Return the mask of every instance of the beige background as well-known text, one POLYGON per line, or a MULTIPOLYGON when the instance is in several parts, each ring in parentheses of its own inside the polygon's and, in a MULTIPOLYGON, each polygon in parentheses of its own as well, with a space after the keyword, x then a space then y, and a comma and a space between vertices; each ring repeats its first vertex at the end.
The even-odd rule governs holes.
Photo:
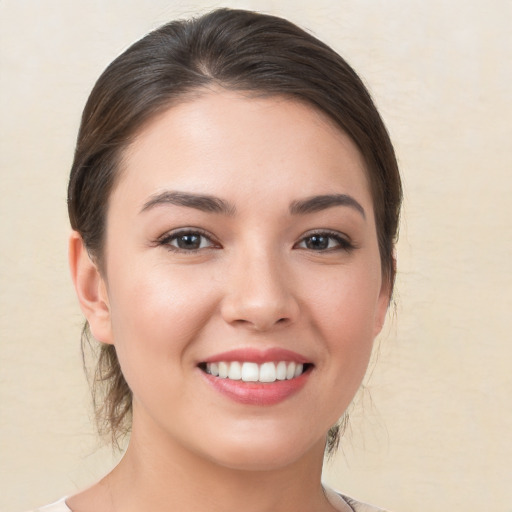
POLYGON ((318 34, 347 58, 368 82, 395 142, 403 174, 406 197, 399 248, 396 319, 388 323, 368 387, 353 410, 351 428, 334 463, 327 466, 326 481, 345 492, 398 512, 463 511, 512 511, 512 397, 512 313, 512 153, 511 149, 512 7, 511 0, 330 0, 267 0, 214 2, 154 0, 71 1, 67 0, 1 0, 0 5, 0 103, 1 107, 0 186, 0 510, 17 512, 72 492, 105 472, 115 459, 108 448, 100 449, 89 419, 88 395, 79 354, 80 315, 67 273, 65 189, 80 113, 92 84, 106 64, 138 37, 171 18, 222 5, 256 9, 283 15, 318 34))

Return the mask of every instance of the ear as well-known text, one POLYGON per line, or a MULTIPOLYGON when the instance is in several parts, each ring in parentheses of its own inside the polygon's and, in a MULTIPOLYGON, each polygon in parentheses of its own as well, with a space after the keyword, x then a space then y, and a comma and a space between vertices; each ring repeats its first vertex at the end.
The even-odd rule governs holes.
POLYGON ((96 265, 92 260, 87 250, 79 233, 74 230, 69 237, 69 264, 72 278, 82 311, 87 319, 92 333, 95 339, 104 343, 113 344, 112 335, 110 309, 108 296, 105 281, 96 265))

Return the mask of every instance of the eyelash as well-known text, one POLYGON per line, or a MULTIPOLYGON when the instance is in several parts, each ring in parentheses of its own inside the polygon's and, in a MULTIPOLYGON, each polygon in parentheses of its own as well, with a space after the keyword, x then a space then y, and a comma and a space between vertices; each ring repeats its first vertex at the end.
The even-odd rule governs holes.
MULTIPOLYGON (((344 251, 349 252, 355 248, 355 246, 349 239, 338 232, 334 231, 319 230, 319 231, 310 232, 299 241, 299 242, 294 246, 301 249, 310 250, 314 252, 325 252, 344 251), (329 247, 316 251, 307 247, 297 247, 299 245, 305 243, 308 239, 312 239, 313 237, 326 238, 330 240, 334 240, 337 245, 334 247, 329 247)), ((330 241, 327 242, 330 244, 330 241)))
POLYGON ((175 232, 167 233, 157 240, 157 245, 164 246, 170 251, 173 252, 185 254, 194 254, 201 250, 218 248, 221 246, 216 243, 211 235, 197 228, 191 229, 183 229, 175 232), (172 245, 172 241, 178 240, 180 237, 184 237, 186 236, 196 236, 201 239, 199 248, 187 249, 182 248, 172 245), (205 247, 200 247, 205 239, 209 242, 209 245, 205 247))
MULTIPOLYGON (((205 249, 215 249, 220 248, 220 244, 214 241, 212 236, 200 229, 195 228, 193 229, 185 229, 166 234, 157 240, 156 245, 165 246, 169 251, 184 254, 193 254, 205 249), (180 237, 193 236, 201 238, 199 248, 185 249, 172 244, 172 242, 178 240, 180 237), (205 239, 208 241, 208 245, 204 247, 200 247, 205 239)), ((349 252, 355 248, 355 245, 344 236, 337 232, 333 231, 328 231, 322 230, 309 233, 300 239, 294 246, 294 248, 308 250, 315 252, 324 252, 344 251, 349 252), (315 237, 328 239, 328 247, 323 249, 316 250, 308 247, 300 247, 301 244, 307 244, 307 240, 310 240, 315 237), (329 247, 333 239, 336 245, 333 247, 329 247)))

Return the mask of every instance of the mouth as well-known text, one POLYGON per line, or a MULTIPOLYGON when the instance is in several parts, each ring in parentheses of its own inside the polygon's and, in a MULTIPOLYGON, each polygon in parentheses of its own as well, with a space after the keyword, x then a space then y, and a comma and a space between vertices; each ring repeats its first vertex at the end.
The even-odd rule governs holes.
POLYGON ((261 363, 246 361, 236 361, 229 361, 202 362, 198 366, 204 373, 220 379, 225 379, 233 381, 237 381, 269 384, 278 381, 289 381, 298 378, 312 369, 313 364, 290 361, 268 361, 261 363))
POLYGON ((208 384, 219 393, 229 399, 245 405, 256 406, 267 406, 276 405, 287 400, 300 392, 309 380, 315 366, 310 360, 299 353, 278 347, 262 349, 248 347, 232 350, 214 355, 204 360, 197 365, 198 369, 208 384))

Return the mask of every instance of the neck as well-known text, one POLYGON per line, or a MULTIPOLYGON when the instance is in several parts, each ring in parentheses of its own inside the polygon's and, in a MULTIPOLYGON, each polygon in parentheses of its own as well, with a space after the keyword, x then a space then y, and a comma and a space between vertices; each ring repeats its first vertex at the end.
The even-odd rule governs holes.
POLYGON ((333 510, 325 497, 321 484, 321 476, 324 446, 324 439, 320 441, 301 457, 281 467, 274 467, 270 461, 268 468, 251 469, 226 467, 189 450, 154 429, 139 428, 135 421, 129 446, 121 462, 104 481, 104 487, 111 495, 112 508, 117 512, 121 511, 150 510, 157 512, 179 511, 184 512, 240 512, 304 512, 333 510))

